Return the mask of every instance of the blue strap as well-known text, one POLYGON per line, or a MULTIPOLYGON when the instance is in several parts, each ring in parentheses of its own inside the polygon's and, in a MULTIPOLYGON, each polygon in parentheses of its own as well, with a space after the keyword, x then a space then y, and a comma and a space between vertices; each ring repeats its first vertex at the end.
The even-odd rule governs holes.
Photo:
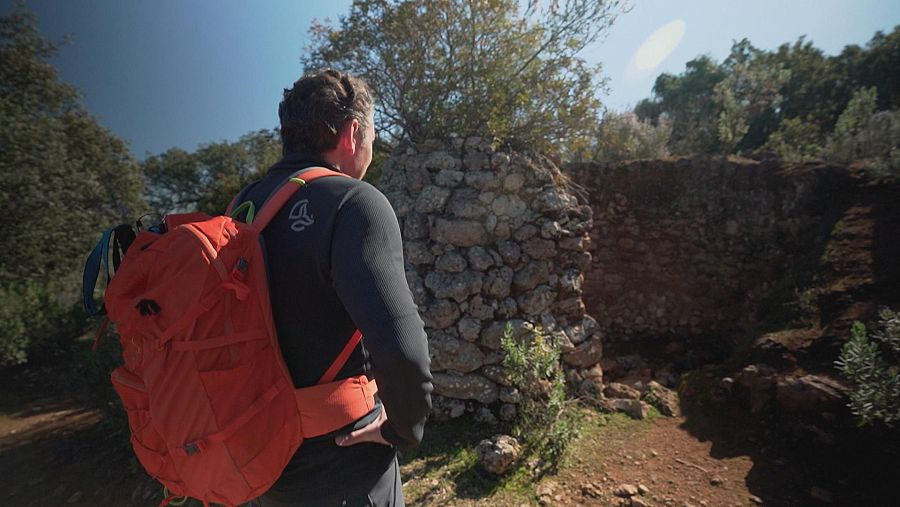
POLYGON ((106 273, 106 277, 107 285, 111 278, 111 275, 109 265, 109 249, 110 243, 115 229, 110 229, 105 231, 101 240, 101 259, 106 273))
POLYGON ((87 314, 91 316, 95 316, 105 311, 101 302, 99 309, 94 300, 94 292, 99 275, 101 263, 106 266, 107 274, 107 284, 109 280, 108 262, 107 257, 112 229, 104 230, 101 239, 88 256, 85 266, 83 276, 83 291, 84 309, 87 314))

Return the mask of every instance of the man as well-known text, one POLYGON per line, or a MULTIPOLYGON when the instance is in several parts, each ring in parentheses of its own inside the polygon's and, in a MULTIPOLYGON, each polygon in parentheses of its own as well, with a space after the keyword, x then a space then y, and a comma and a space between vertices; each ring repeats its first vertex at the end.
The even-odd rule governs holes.
POLYGON ((297 191, 264 231, 273 313, 281 347, 296 388, 314 385, 358 328, 364 337, 338 375, 338 379, 364 374, 377 381, 379 402, 370 413, 343 431, 305 440, 277 482, 258 502, 263 506, 404 506, 395 448, 406 449, 419 444, 430 405, 431 379, 427 342, 423 326, 405 279, 399 223, 388 201, 377 189, 362 180, 371 161, 375 136, 372 97, 367 85, 360 79, 331 69, 304 76, 286 91, 279 108, 284 155, 261 180, 249 187, 240 201, 253 201, 258 210, 271 192, 300 169, 324 166, 352 177, 324 177, 297 191))

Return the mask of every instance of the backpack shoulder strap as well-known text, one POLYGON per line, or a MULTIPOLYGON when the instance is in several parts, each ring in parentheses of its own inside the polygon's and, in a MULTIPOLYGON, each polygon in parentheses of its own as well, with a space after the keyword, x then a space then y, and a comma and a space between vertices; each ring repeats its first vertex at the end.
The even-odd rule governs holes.
POLYGON ((255 186, 260 182, 256 181, 249 184, 242 189, 232 200, 229 204, 226 209, 225 216, 231 216, 236 206, 242 203, 248 192, 255 186))
POLYGON ((264 229, 279 211, 300 187, 310 184, 313 181, 323 177, 336 176, 349 177, 348 175, 322 167, 313 167, 298 171, 292 175, 293 176, 280 184, 270 195, 261 207, 253 221, 253 225, 260 230, 264 229))

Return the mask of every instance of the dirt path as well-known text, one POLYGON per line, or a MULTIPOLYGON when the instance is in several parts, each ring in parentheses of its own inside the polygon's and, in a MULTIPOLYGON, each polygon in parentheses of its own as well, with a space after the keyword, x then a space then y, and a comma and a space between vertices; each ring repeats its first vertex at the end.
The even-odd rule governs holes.
MULTIPOLYGON (((730 506, 861 505, 882 505, 868 484, 858 483, 857 463, 817 454, 818 450, 768 445, 758 426, 737 415, 721 415, 715 420, 697 412, 685 417, 632 421, 619 414, 609 417, 590 411, 581 436, 574 442, 558 474, 508 485, 480 470, 474 462, 474 446, 493 430, 471 422, 454 421, 429 425, 422 450, 404 459, 405 491, 408 505, 520 506, 525 505, 612 505, 697 507, 730 506), (615 493, 626 484, 644 491, 625 502, 615 493)), ((0 410, 0 504, 22 506, 153 506, 159 503, 161 490, 139 472, 135 462, 121 445, 128 438, 103 419, 100 413, 48 398, 25 403, 15 411, 6 403, 0 410)), ((876 484, 892 487, 887 478, 869 477, 876 484)))

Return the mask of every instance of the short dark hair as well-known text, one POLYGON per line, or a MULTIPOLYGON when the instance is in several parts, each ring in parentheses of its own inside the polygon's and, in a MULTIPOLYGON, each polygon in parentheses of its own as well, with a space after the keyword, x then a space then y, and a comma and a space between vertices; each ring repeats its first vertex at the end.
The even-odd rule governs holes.
POLYGON ((294 83, 293 88, 284 90, 284 97, 279 106, 279 115, 281 126, 281 136, 284 152, 296 152, 318 155, 336 147, 339 131, 348 120, 357 119, 363 127, 367 127, 369 114, 373 107, 372 95, 368 86, 362 79, 333 69, 324 69, 306 75, 294 83))

